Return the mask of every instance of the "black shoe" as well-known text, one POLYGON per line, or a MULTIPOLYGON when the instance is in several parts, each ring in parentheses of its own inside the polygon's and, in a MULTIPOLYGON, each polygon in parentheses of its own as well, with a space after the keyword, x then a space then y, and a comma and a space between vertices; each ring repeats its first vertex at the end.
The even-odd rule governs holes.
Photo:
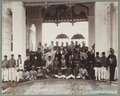
POLYGON ((114 79, 110 81, 116 81, 114 79))

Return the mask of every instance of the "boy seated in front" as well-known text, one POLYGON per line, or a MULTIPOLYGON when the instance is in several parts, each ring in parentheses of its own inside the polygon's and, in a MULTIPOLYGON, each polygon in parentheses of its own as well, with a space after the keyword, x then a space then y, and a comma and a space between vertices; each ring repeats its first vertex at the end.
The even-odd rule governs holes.
POLYGON ((78 76, 75 78, 85 79, 86 79, 86 78, 88 75, 88 73, 85 67, 84 66, 83 64, 82 66, 79 70, 78 76))
POLYGON ((25 69, 27 68, 24 68, 22 75, 22 79, 21 77, 20 82, 26 81, 30 80, 30 72, 25 69))
POLYGON ((75 79, 74 72, 75 65, 73 59, 72 60, 72 55, 69 56, 69 61, 68 62, 69 66, 67 68, 66 75, 66 79, 72 79, 70 78, 75 79))
POLYGON ((37 77, 36 75, 37 79, 44 78, 45 78, 44 69, 41 67, 39 67, 37 73, 37 77))
POLYGON ((35 70, 35 66, 33 64, 32 69, 30 72, 30 78, 31 80, 35 80, 37 75, 37 72, 35 70))
POLYGON ((61 79, 65 79, 66 77, 63 73, 61 68, 59 68, 57 74, 55 74, 55 77, 61 79))
POLYGON ((51 78, 52 77, 53 65, 53 61, 51 56, 48 56, 48 58, 46 62, 46 69, 45 67, 46 71, 46 78, 51 78))

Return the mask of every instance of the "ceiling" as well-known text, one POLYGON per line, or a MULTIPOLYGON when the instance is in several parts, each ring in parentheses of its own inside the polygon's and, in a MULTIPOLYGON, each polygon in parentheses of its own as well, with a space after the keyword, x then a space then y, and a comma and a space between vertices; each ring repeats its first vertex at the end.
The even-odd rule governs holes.
POLYGON ((84 21, 88 21, 88 17, 90 14, 90 8, 94 6, 95 2, 23 2, 25 7, 26 7, 26 11, 27 19, 37 19, 42 18, 43 20, 43 22, 53 22, 57 23, 62 22, 71 22, 84 21))

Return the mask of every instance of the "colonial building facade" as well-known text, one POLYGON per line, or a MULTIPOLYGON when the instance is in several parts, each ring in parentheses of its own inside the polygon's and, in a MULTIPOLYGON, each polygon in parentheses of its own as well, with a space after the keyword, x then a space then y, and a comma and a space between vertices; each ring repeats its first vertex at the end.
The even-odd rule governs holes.
POLYGON ((73 24, 76 22, 81 22, 88 21, 89 23, 89 49, 94 43, 96 51, 100 52, 100 53, 104 51, 108 54, 109 54, 109 48, 113 47, 118 58, 118 3, 116 2, 20 2, 22 1, 14 2, 10 2, 6 1, 5 3, 3 0, 2 5, 2 57, 7 54, 9 58, 12 53, 16 56, 14 57, 17 58, 18 54, 21 54, 23 59, 25 60, 26 58, 26 51, 29 50, 36 50, 36 46, 39 44, 37 43, 42 41, 42 24, 52 22, 58 24, 62 22, 70 22, 73 24), (36 34, 36 36, 33 41, 31 38, 32 34, 36 34))

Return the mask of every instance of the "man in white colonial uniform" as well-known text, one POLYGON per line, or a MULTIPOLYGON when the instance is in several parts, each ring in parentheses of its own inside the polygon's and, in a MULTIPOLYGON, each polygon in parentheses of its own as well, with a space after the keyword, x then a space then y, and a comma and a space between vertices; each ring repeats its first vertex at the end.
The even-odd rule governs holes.
POLYGON ((24 68, 23 61, 22 63, 21 55, 18 55, 17 64, 17 73, 16 71, 17 75, 16 73, 17 79, 17 83, 21 78, 22 80, 22 75, 24 68))
POLYGON ((104 81, 107 79, 106 76, 107 63, 107 57, 105 56, 105 52, 102 52, 101 63, 101 80, 104 81))
POLYGON ((10 65, 9 70, 9 81, 15 81, 16 79, 16 75, 15 77, 16 73, 15 75, 16 70, 15 72, 16 64, 16 59, 15 61, 14 56, 15 55, 11 54, 11 59, 9 61, 9 67, 10 65))
POLYGON ((9 66, 9 64, 8 66, 9 62, 7 58, 7 54, 6 56, 5 54, 4 59, 2 62, 2 80, 4 81, 8 81, 8 72, 9 68, 8 70, 9 66))

